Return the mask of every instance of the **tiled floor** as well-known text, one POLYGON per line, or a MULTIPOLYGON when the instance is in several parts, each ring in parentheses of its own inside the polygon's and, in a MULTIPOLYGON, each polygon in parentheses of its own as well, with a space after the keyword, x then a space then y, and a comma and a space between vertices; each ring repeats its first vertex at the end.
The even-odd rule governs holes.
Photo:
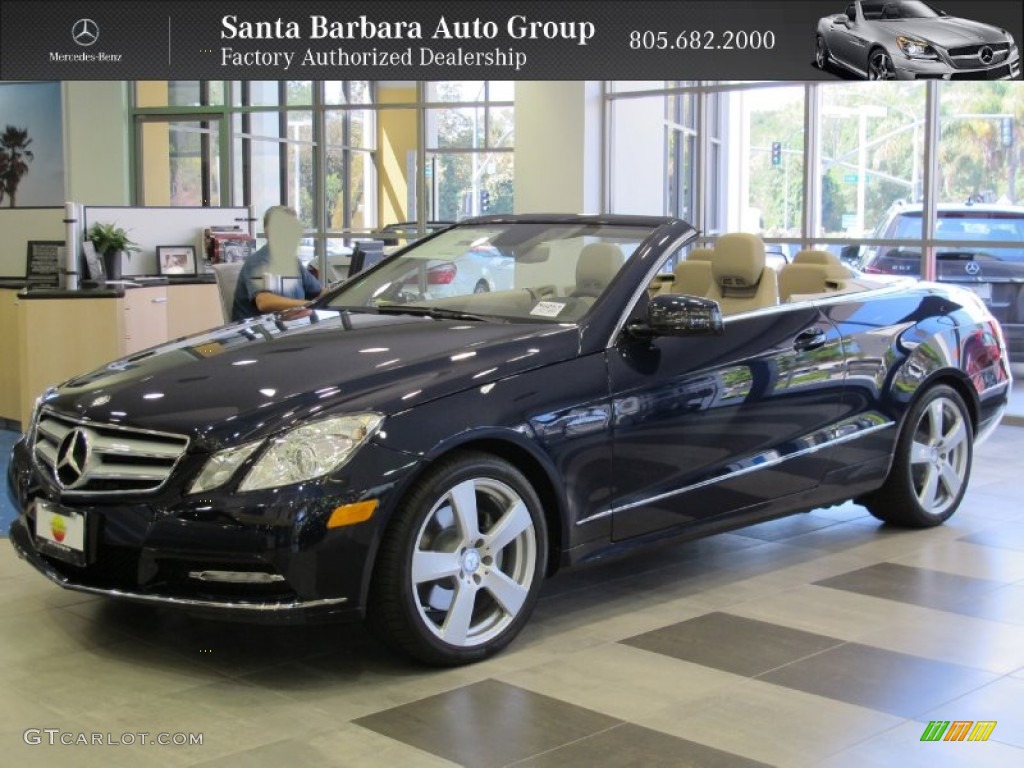
POLYGON ((46 582, 0 543, 0 764, 100 766, 559 766, 813 766, 822 768, 988 766, 1024 765, 1024 514, 1018 497, 1024 427, 1004 426, 977 453, 971 489, 958 515, 937 530, 910 532, 884 528, 857 506, 843 505, 560 575, 549 582, 533 619, 510 650, 486 663, 454 670, 423 669, 383 651, 360 626, 273 627, 220 624, 162 610, 122 605, 63 591, 46 582), (997 722, 986 742, 921 742, 931 720, 997 722), (202 733, 202 745, 51 745, 44 729, 59 729, 52 738, 150 741, 160 733, 202 733))

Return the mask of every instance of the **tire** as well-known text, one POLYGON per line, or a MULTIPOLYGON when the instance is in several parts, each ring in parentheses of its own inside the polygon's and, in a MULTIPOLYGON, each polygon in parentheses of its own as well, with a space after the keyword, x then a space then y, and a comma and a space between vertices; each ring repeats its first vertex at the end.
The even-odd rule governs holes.
POLYGON ((451 666, 483 660, 503 649, 522 629, 534 607, 546 568, 547 537, 541 502, 526 477, 509 463, 490 454, 463 452, 443 460, 412 487, 385 532, 374 569, 367 607, 367 621, 371 630, 390 647, 431 665, 451 666))
POLYGON ((490 288, 488 283, 484 279, 480 279, 477 283, 474 288, 474 293, 478 294, 490 292, 490 288))
POLYGON ((888 53, 883 48, 874 48, 869 55, 868 68, 868 80, 892 80, 896 78, 895 67, 888 53))
POLYGON ((961 396, 949 386, 937 385, 928 390, 911 408, 897 442, 894 460, 884 485, 863 500, 872 515, 886 522, 905 527, 924 528, 939 525, 951 517, 960 504, 968 484, 973 456, 973 428, 967 408, 961 396))
POLYGON ((824 70, 827 68, 829 57, 829 53, 827 45, 824 39, 821 35, 816 36, 815 51, 815 64, 820 70, 824 70))

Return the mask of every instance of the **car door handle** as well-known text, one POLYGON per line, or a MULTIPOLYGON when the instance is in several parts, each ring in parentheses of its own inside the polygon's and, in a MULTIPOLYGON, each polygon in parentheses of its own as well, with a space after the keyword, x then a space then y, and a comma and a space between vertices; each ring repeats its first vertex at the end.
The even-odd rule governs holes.
POLYGON ((793 344, 793 348, 798 351, 807 351, 816 349, 822 347, 826 343, 827 335, 823 329, 819 328, 813 328, 804 331, 797 335, 793 344))

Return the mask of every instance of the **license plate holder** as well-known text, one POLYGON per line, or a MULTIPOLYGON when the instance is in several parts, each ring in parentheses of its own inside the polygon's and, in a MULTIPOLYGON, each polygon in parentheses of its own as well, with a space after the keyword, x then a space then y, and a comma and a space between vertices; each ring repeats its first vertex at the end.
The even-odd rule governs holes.
POLYGON ((36 500, 34 504, 34 531, 37 550, 44 554, 78 566, 86 566, 86 552, 87 530, 86 513, 65 509, 46 500, 36 500))

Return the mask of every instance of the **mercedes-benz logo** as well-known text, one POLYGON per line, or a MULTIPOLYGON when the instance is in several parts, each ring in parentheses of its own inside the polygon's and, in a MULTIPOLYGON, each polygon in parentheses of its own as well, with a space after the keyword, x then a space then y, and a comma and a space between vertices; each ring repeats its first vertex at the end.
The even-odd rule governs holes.
POLYGON ((987 64, 992 63, 994 56, 994 52, 992 48, 988 46, 983 46, 979 51, 979 58, 982 63, 987 64))
POLYGON ((58 447, 56 463, 54 468, 55 476, 60 486, 67 491, 85 484, 88 480, 88 470, 90 462, 91 454, 87 430, 80 428, 76 428, 69 432, 63 439, 58 447))
POLYGON ((72 39, 79 45, 85 47, 93 45, 98 40, 99 34, 99 28, 96 22, 91 19, 83 18, 78 20, 73 24, 72 31, 72 39))
POLYGON ((966 274, 973 276, 980 274, 981 269, 980 265, 974 261, 969 261, 965 266, 965 270, 966 274))

